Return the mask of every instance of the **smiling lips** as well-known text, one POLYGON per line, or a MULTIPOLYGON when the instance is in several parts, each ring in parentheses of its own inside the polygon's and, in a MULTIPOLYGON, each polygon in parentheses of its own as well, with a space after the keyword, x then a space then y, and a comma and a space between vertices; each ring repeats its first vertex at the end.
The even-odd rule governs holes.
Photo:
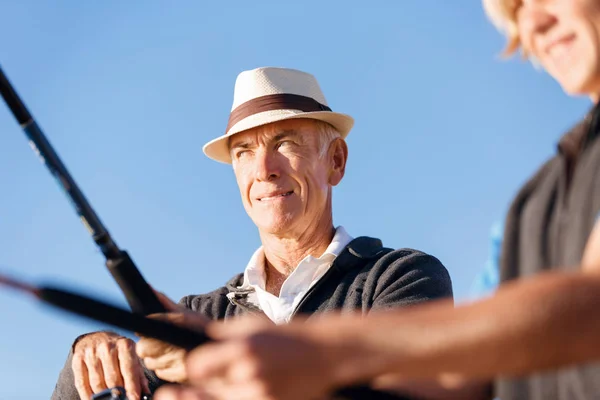
POLYGON ((290 196, 293 192, 294 191, 287 191, 285 192, 279 192, 269 193, 262 196, 257 197, 257 200, 263 202, 270 201, 290 196))
POLYGON ((559 38, 559 39, 555 40, 548 44, 545 48, 545 52, 551 56, 559 55, 567 50, 572 41, 574 40, 575 36, 574 34, 570 34, 559 38))

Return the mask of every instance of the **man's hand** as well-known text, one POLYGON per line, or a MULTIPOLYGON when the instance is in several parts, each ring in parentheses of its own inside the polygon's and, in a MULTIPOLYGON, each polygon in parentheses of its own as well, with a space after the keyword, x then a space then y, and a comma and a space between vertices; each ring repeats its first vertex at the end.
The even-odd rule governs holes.
POLYGON ((142 393, 150 392, 141 364, 135 353, 135 343, 129 339, 110 332, 95 332, 87 335, 80 339, 75 346, 72 361, 72 368, 74 373, 75 385, 81 400, 89 400, 92 395, 111 387, 118 386, 124 387, 130 400, 140 400, 142 393))
MULTIPOLYGON (((176 346, 151 338, 142 337, 138 342, 136 346, 136 353, 143 360, 146 367, 155 372, 158 377, 166 381, 176 383, 182 383, 187 381, 187 375, 185 367, 185 358, 187 354, 186 350, 176 346)), ((159 319, 170 322, 174 324, 200 330, 207 324, 209 320, 201 314, 191 311, 173 302, 163 294, 156 292, 157 296, 168 312, 163 314, 155 314, 148 317, 159 319)))
MULTIPOLYGON (((155 400, 188 399, 224 400, 228 399, 245 400, 272 400, 276 399, 297 400, 318 399, 324 397, 338 383, 337 376, 332 376, 340 370, 331 365, 344 366, 338 362, 352 351, 338 335, 325 335, 323 330, 305 330, 306 324, 296 323, 283 326, 274 326, 272 322, 251 318, 243 318, 226 324, 215 323, 207 327, 208 334, 220 341, 201 346, 191 352, 186 363, 191 388, 176 387, 160 389, 155 395, 155 400)), ((311 328, 315 328, 319 324, 312 324, 311 328)))

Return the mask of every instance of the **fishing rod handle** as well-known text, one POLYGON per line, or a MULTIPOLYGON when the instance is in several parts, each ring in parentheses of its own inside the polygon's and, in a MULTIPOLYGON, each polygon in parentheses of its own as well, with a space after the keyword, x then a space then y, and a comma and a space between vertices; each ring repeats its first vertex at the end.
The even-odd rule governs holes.
POLYGON ((158 298, 156 294, 144 278, 139 270, 134 263, 127 251, 121 250, 119 258, 114 258, 106 260, 106 266, 115 281, 117 282, 129 305, 134 312, 146 315, 165 312, 165 308, 158 298))

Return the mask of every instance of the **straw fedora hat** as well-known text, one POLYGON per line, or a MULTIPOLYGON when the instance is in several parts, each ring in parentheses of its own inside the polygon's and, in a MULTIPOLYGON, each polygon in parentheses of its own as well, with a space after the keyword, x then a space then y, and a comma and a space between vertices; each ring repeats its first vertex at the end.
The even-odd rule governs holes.
POLYGON ((271 67, 264 67, 241 72, 237 77, 234 90, 234 97, 228 123, 224 135, 211 140, 203 146, 203 151, 209 158, 224 163, 230 164, 231 160, 228 146, 228 139, 233 135, 260 126, 279 121, 291 119, 306 118, 327 122, 336 128, 344 139, 354 125, 354 120, 351 116, 331 111, 315 77, 308 73, 294 69, 271 67))

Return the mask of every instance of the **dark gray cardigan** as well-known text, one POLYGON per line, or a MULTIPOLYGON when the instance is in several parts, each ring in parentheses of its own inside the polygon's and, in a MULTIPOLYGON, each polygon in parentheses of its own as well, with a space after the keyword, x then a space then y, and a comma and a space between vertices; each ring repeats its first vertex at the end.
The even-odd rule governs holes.
MULTIPOLYGON (((411 249, 394 250, 383 246, 379 238, 359 237, 350 242, 335 260, 329 270, 309 291, 294 311, 294 315, 301 314, 305 316, 316 313, 355 311, 360 310, 364 315, 371 310, 402 307, 453 296, 451 279, 446 269, 436 257, 411 249)), ((262 311, 247 301, 248 292, 237 289, 243 283, 243 274, 238 274, 223 287, 206 294, 185 296, 179 303, 214 320, 227 320, 233 317, 254 312, 262 313, 262 311), (233 293, 233 296, 227 297, 227 293, 233 293)), ((71 368, 72 353, 68 354, 67 360, 60 374, 51 400, 78 400, 71 368)), ((153 391, 161 384, 152 372, 146 371, 153 391)), ((364 398, 358 395, 351 398, 364 398)), ((375 398, 371 395, 367 398, 375 398)))

